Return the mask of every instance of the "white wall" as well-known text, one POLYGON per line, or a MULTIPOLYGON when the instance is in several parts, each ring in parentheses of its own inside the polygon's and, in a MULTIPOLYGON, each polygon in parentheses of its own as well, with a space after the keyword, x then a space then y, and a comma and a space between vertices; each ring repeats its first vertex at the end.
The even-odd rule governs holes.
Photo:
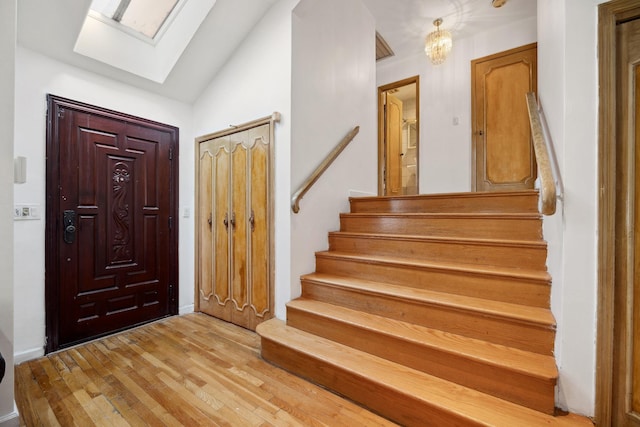
POLYGON ((14 109, 14 89, 15 67, 16 33, 16 16, 17 4, 15 0, 0 2, 0 78, 0 269, 2 276, 0 283, 0 350, 6 362, 6 374, 0 385, 0 426, 18 425, 17 414, 14 409, 14 382, 13 359, 14 346, 13 265, 13 221, 12 217, 13 195, 13 169, 14 109))
MULTIPOLYGON (((267 13, 229 60, 194 105, 194 136, 203 135, 225 129, 234 124, 239 124, 270 115, 277 110, 281 115, 281 121, 275 126, 275 163, 273 167, 276 192, 273 196, 275 213, 275 273, 276 315, 284 318, 284 305, 290 298, 289 284, 290 242, 290 218, 289 199, 291 188, 289 171, 291 136, 291 13, 298 0, 279 0, 267 13)), ((193 170, 194 155, 189 158, 189 169, 193 170)))
POLYGON ((291 297, 297 297, 300 292, 299 275, 315 271, 314 251, 327 249, 327 232, 339 228, 339 212, 348 211, 349 190, 377 193, 377 162, 375 70, 375 21, 360 0, 302 0, 294 11, 293 25, 291 167, 292 191, 295 191, 345 135, 356 126, 360 125, 360 132, 301 201, 299 214, 291 214, 291 297))
POLYGON ((556 344, 556 357, 560 371, 559 405, 572 411, 593 416, 595 407, 595 371, 597 292, 597 184, 598 174, 597 157, 598 87, 597 64, 597 6, 603 0, 538 0, 539 66, 539 97, 550 127, 551 136, 555 146, 565 187, 564 203, 555 216, 545 220, 545 237, 549 242, 549 268, 553 278, 552 306, 558 325, 556 344))
MULTIPOLYGON (((18 47, 16 64, 15 141, 14 147, 15 155, 27 157, 27 183, 14 185, 15 203, 34 204, 40 205, 43 216, 41 220, 29 221, 15 221, 14 226, 15 339, 14 348, 16 363, 42 354, 45 336, 44 260, 45 154, 45 140, 46 94, 49 93, 180 127, 180 183, 179 206, 193 208, 192 160, 193 156, 192 110, 189 105, 167 99, 58 62, 24 48, 18 47)), ((179 227, 180 286, 179 303, 182 311, 189 310, 193 302, 193 241, 192 220, 181 216, 179 227)))
POLYGON ((424 54, 420 54, 403 58, 390 58, 380 61, 377 68, 377 85, 380 86, 417 75, 420 76, 420 106, 419 193, 463 192, 471 190, 471 72, 470 61, 495 53, 528 44, 536 41, 536 21, 534 17, 494 29, 471 38, 454 39, 452 53, 442 65, 433 65, 424 54), (454 117, 458 119, 458 125, 453 124, 454 117))

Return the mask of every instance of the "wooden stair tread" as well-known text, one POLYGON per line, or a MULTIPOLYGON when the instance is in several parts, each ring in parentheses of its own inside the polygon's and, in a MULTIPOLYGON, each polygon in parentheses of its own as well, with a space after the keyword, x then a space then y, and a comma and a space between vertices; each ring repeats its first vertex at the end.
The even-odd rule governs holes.
POLYGON ((327 233, 331 236, 350 236, 377 239, 391 239, 434 242, 468 244, 469 245, 488 246, 511 247, 516 248, 520 247, 545 249, 548 244, 544 241, 520 240, 492 239, 465 237, 457 237, 435 236, 408 234, 386 233, 374 233, 343 231, 334 231, 327 233))
POLYGON ((320 361, 323 365, 328 364, 344 373, 372 382, 379 383, 397 393, 422 402, 426 405, 437 408, 441 411, 452 413, 474 425, 499 426, 525 425, 532 426, 593 426, 588 419, 574 415, 554 417, 459 385, 351 348, 335 342, 289 327, 280 319, 272 319, 259 325, 257 331, 263 339, 269 340, 298 353, 304 354, 307 358, 320 361))
POLYGON ((407 219, 416 218, 435 219, 440 218, 463 219, 475 218, 484 219, 524 219, 539 220, 542 216, 538 213, 507 213, 485 212, 410 212, 406 213, 398 212, 363 212, 359 213, 340 213, 340 217, 349 217, 354 218, 358 217, 365 218, 375 218, 379 217, 388 218, 400 218, 407 219))
POLYGON ((460 295, 433 291, 429 290, 377 282, 366 280, 319 273, 313 273, 302 276, 303 280, 322 283, 347 288, 361 292, 368 292, 383 295, 389 298, 410 300, 424 304, 446 306, 452 309, 472 311, 490 317, 504 318, 523 323, 536 325, 540 327, 551 329, 555 328, 555 320, 549 309, 544 308, 527 306, 460 295))
POLYGON ((346 258, 356 260, 363 262, 401 264, 409 267, 462 272, 468 274, 472 274, 488 276, 495 276, 516 278, 522 280, 526 280, 550 283, 551 279, 550 275, 545 271, 533 269, 527 269, 512 267, 484 266, 481 264, 467 264, 459 262, 455 263, 447 262, 410 259, 405 257, 395 257, 384 255, 359 255, 355 253, 335 251, 318 251, 315 256, 325 257, 346 258))
POLYGON ((439 212, 478 213, 522 213, 539 214, 538 203, 538 192, 534 190, 524 190, 526 191, 496 192, 450 193, 397 196, 383 196, 353 197, 349 198, 350 212, 355 213, 425 213, 430 212, 435 213, 439 212))
POLYGON ((502 191, 480 192, 454 192, 442 193, 420 194, 411 195, 389 196, 367 196, 349 197, 349 200, 370 200, 374 201, 379 200, 388 200, 423 199, 427 200, 434 199, 445 199, 460 198, 464 199, 477 198, 486 198, 512 196, 530 196, 538 198, 538 190, 516 190, 514 191, 502 191))
POLYGON ((545 380, 554 381, 557 377, 558 373, 553 356, 543 355, 446 332, 372 314, 305 298, 299 298, 289 302, 286 306, 310 312, 357 326, 361 328, 400 338, 433 348, 436 348, 445 353, 460 355, 490 365, 536 377, 545 380))

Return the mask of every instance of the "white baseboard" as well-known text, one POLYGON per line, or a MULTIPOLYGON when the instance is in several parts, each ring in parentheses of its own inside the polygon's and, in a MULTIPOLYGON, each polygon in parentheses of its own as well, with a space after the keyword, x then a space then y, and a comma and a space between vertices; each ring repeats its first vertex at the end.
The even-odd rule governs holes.
POLYGON ((194 312, 194 304, 188 304, 190 305, 186 305, 179 308, 179 315, 182 315, 192 313, 194 312))
POLYGON ((19 427, 20 423, 19 414, 16 406, 14 401, 14 408, 13 412, 3 416, 0 416, 0 427, 19 427))
POLYGON ((40 348, 31 349, 23 352, 14 353, 14 365, 18 365, 24 362, 42 357, 44 354, 44 348, 40 347, 40 348))

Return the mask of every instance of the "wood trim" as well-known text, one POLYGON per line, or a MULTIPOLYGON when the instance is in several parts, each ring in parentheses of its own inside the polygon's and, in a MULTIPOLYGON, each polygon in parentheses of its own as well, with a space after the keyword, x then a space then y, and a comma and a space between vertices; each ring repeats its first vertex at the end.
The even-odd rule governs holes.
POLYGON ((384 99, 383 95, 386 91, 415 83, 416 85, 416 117, 418 121, 418 125, 416 133, 417 142, 416 149, 417 163, 418 165, 416 173, 417 185, 417 192, 419 195, 420 171, 420 129, 421 125, 420 108, 420 76, 416 75, 399 81, 383 85, 378 87, 378 195, 384 195, 384 184, 383 180, 384 174, 384 110, 384 99))
POLYGON ((238 125, 232 125, 227 129, 222 130, 200 136, 195 138, 196 148, 199 143, 213 139, 244 131, 256 127, 266 124, 273 126, 273 124, 280 121, 280 113, 274 112, 272 115, 261 118, 238 125))
MULTIPOLYGON (((268 218, 270 243, 269 249, 271 254, 269 262, 270 266, 270 312, 274 314, 275 302, 275 212, 274 213, 275 203, 274 199, 275 191, 275 176, 274 172, 275 162, 275 123, 280 122, 281 116, 279 112, 275 112, 271 115, 238 125, 232 125, 230 128, 204 135, 195 138, 194 147, 194 171, 195 175, 194 186, 194 227, 198 226, 200 220, 199 215, 199 192, 200 178, 199 169, 200 165, 199 158, 199 145, 203 142, 240 132, 267 124, 269 124, 270 130, 270 141, 269 160, 270 164, 268 180, 269 196, 267 214, 268 218)), ((199 296, 198 292, 199 286, 199 279, 198 272, 200 268, 200 259, 199 255, 200 236, 195 227, 194 230, 194 311, 200 311, 199 296)))
POLYGON ((57 279, 59 275, 59 252, 56 237, 55 227, 49 225, 48 218, 55 218, 59 209, 59 197, 54 197, 56 184, 50 177, 59 177, 59 150, 54 149, 54 141, 57 137, 58 129, 53 127, 56 122, 53 118, 58 112, 57 98, 48 93, 47 100, 46 166, 46 187, 45 230, 45 353, 49 353, 58 348, 59 327, 59 283, 57 279))
POLYGON ((599 191, 598 230, 598 290, 596 382, 596 407, 595 416, 596 426, 611 426, 612 414, 613 382, 613 347, 614 335, 613 324, 615 279, 614 275, 615 235, 615 198, 616 190, 615 142, 616 136, 615 113, 616 106, 615 33, 615 15, 611 10, 611 4, 599 5, 598 43, 599 71, 599 133, 598 137, 599 181, 598 188, 610 191, 599 191))
POLYGON ((489 61, 516 53, 529 50, 537 47, 537 42, 528 44, 500 52, 472 60, 471 62, 473 68, 473 65, 479 63, 489 61))
POLYGON ((616 231, 620 214, 616 208, 616 195, 619 190, 617 182, 617 142, 616 111, 617 106, 616 23, 630 18, 629 12, 639 6, 636 0, 615 0, 598 6, 598 44, 599 98, 598 171, 599 204, 598 215, 598 290, 596 384, 596 406, 595 417, 597 426, 610 426, 613 418, 613 390, 614 348, 615 335, 614 331, 616 250, 616 231))
POLYGON ((154 128, 171 134, 171 142, 170 147, 173 157, 172 165, 170 169, 170 190, 174 195, 170 201, 170 215, 173 219, 173 224, 169 232, 170 252, 169 285, 175 287, 173 292, 169 288, 168 309, 170 315, 178 314, 179 308, 179 258, 178 249, 179 227, 179 129, 173 126, 127 114, 61 97, 47 93, 46 142, 46 162, 45 259, 45 354, 59 349, 59 294, 60 290, 59 275, 59 256, 57 224, 57 220, 60 209, 60 202, 58 197, 57 178, 60 173, 59 165, 60 161, 59 147, 55 143, 58 131, 55 115, 60 107, 72 110, 77 110, 113 119, 142 124, 150 128, 154 128))

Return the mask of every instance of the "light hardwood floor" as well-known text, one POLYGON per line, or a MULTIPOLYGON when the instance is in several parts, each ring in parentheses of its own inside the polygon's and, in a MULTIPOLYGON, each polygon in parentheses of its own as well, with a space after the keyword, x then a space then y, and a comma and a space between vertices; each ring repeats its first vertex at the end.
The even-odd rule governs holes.
POLYGON ((259 338, 255 333, 202 314, 190 314, 170 318, 24 363, 16 367, 16 398, 23 426, 199 426, 391 426, 396 425, 353 403, 271 365, 259 357, 259 338))

